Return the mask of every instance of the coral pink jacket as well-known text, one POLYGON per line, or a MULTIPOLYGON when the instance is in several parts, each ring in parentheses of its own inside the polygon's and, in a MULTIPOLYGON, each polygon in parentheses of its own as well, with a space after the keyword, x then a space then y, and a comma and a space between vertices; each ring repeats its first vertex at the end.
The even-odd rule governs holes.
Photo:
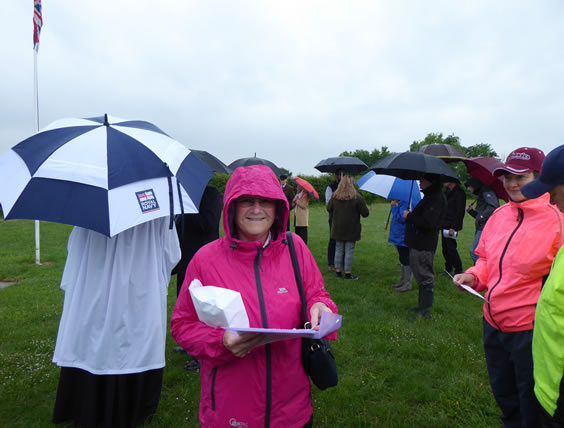
POLYGON ((549 203, 549 194, 519 203, 510 202, 497 209, 488 220, 482 233, 476 253, 480 257, 475 266, 465 271, 474 275, 477 280, 474 288, 478 291, 486 290, 485 298, 490 302, 483 303, 484 317, 489 324, 503 332, 511 332, 532 330, 536 306, 544 281, 549 273, 551 266, 556 254, 563 243, 563 217, 557 208, 549 203))
MULTIPOLYGON (((250 326, 288 329, 301 327, 301 303, 285 236, 282 232, 263 249, 260 242, 243 242, 234 238, 231 230, 234 210, 230 208, 237 197, 247 194, 277 199, 281 229, 285 229, 288 216, 288 202, 274 174, 261 166, 236 169, 225 190, 223 221, 225 237, 208 244, 198 251, 188 267, 185 281, 171 319, 172 336, 190 354, 201 361, 201 387, 200 420, 203 427, 262 427, 302 427, 312 416, 311 386, 301 363, 301 340, 291 340, 276 342, 255 348, 247 357, 237 358, 223 346, 223 329, 210 327, 199 321, 191 300, 188 288, 193 278, 198 278, 203 284, 229 288, 241 293, 249 318, 250 326)), ((337 314, 337 308, 324 288, 323 278, 311 253, 300 238, 294 234, 297 255, 300 265, 309 309, 314 302, 323 302, 337 314)))

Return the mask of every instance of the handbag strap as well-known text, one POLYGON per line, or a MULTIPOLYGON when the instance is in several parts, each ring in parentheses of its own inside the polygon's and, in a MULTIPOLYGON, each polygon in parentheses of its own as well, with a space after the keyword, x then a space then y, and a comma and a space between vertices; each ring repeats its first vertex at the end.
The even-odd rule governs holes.
POLYGON ((311 328, 311 324, 307 315, 306 299, 303 284, 300 267, 298 262, 292 234, 289 230, 286 233, 289 248, 296 281, 300 295, 302 310, 303 317, 305 321, 304 326, 306 328, 311 328))

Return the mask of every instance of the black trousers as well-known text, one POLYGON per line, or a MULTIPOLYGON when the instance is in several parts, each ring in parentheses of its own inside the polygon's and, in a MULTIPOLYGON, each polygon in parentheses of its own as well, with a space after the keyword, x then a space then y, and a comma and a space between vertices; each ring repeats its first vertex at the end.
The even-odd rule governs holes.
POLYGON ((306 226, 295 226, 295 233, 302 238, 302 239, 306 244, 307 246, 308 236, 308 227, 306 226))
POLYGON ((493 328, 484 318, 483 323, 483 338, 486 361, 493 394, 502 412, 501 418, 505 427, 527 427, 531 428, 538 427, 540 418, 539 405, 534 392, 532 345, 533 330, 505 333, 493 328))
POLYGON ((442 235, 442 251, 445 261, 445 270, 452 274, 453 270, 455 274, 461 273, 463 272, 461 259, 457 251, 457 239, 446 238, 442 235))
MULTIPOLYGON (((336 241, 332 239, 330 239, 328 245, 328 266, 334 266, 335 254, 336 245, 336 241)), ((330 217, 329 221, 329 225, 330 233, 331 233, 332 222, 332 218, 330 217)))

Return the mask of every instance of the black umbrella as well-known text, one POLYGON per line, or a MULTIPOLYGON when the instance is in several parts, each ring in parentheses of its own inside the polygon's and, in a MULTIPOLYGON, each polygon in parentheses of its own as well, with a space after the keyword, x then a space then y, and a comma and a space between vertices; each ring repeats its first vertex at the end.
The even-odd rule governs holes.
POLYGON ((229 167, 216 157, 208 152, 203 150, 190 149, 192 153, 193 153, 209 168, 214 172, 224 174, 230 175, 233 171, 229 167))
POLYGON ((378 174, 390 175, 407 180, 415 180, 423 178, 424 175, 429 174, 435 175, 445 182, 460 182, 454 171, 442 160, 436 157, 419 152, 404 152, 390 155, 380 160, 369 168, 378 174))
POLYGON ((448 144, 427 144, 419 147, 418 152, 419 152, 440 158, 446 162, 453 162, 460 161, 467 158, 467 155, 455 146, 448 144))
POLYGON ((336 173, 339 169, 344 169, 347 173, 356 174, 360 173, 368 169, 368 166, 361 160, 356 157, 339 156, 341 157, 333 157, 325 159, 319 162, 314 168, 321 172, 332 173, 336 173))
POLYGON ((255 156, 255 157, 240 158, 232 162, 229 166, 230 169, 234 170, 239 167, 243 166, 260 165, 265 165, 271 168, 278 177, 281 173, 280 169, 271 161, 265 159, 259 158, 255 156))

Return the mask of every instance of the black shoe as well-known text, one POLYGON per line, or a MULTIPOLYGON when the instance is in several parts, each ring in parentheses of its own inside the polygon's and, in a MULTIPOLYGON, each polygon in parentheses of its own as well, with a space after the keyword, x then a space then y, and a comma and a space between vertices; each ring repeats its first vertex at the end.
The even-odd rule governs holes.
POLYGON ((342 278, 342 272, 335 272, 337 278, 342 278))
POLYGON ((194 359, 185 364, 184 369, 190 371, 194 371, 199 370, 201 365, 199 360, 194 359))
POLYGON ((345 274, 344 279, 347 280, 358 280, 359 278, 358 276, 354 276, 350 274, 345 274))

